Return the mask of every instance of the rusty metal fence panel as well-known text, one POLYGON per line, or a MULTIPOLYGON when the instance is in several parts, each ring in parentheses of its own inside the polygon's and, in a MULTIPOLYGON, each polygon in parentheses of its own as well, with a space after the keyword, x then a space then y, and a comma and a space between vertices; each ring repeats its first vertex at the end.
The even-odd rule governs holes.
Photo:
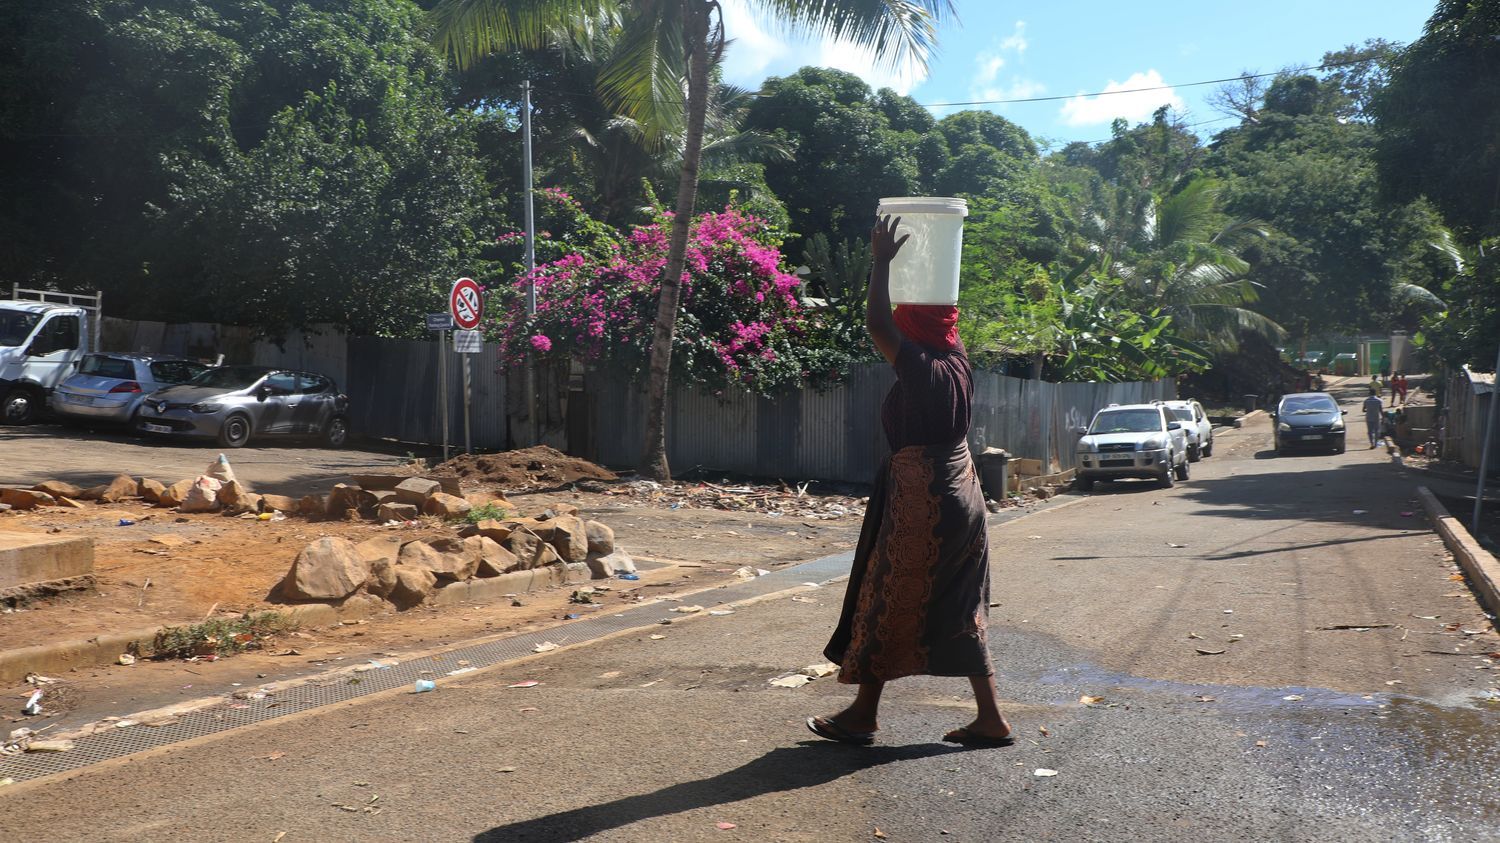
MULTIPOLYGON (((668 404, 668 453, 675 473, 698 469, 759 476, 863 483, 871 480, 887 450, 879 418, 881 403, 894 378, 889 366, 871 364, 855 366, 844 383, 824 391, 802 390, 767 398, 734 388, 719 394, 677 389, 668 404)), ((1060 384, 1011 378, 994 372, 976 371, 972 437, 983 427, 985 444, 1006 449, 1016 456, 1043 460, 1060 470, 1075 467, 1076 428, 1089 424, 1094 412, 1110 403, 1138 403, 1175 397, 1173 382, 1110 384, 1077 383, 1060 384)), ((590 449, 606 465, 631 466, 638 464, 643 439, 644 387, 627 378, 596 375, 588 379, 593 437, 590 449)))

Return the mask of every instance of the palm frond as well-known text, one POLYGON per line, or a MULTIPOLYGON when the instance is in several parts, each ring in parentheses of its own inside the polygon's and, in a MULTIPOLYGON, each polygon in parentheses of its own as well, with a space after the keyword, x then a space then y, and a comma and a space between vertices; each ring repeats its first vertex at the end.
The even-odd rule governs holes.
POLYGON ((1392 297, 1395 303, 1403 305, 1413 305, 1425 310, 1439 312, 1447 309, 1446 303, 1440 298, 1429 290, 1419 285, 1407 283, 1399 283, 1394 286, 1392 297))
POLYGON ((558 34, 588 29, 596 23, 610 21, 618 6, 617 0, 442 0, 431 12, 434 29, 434 43, 440 52, 451 57, 460 68, 468 68, 485 56, 510 49, 539 49, 553 45, 558 34))
POLYGON ((614 112, 637 121, 650 137, 660 138, 680 133, 685 126, 686 94, 686 53, 682 22, 667 4, 643 3, 626 21, 615 49, 598 75, 597 86, 602 100, 614 112))
POLYGON ((705 143, 702 149, 703 162, 710 166, 722 166, 745 162, 761 163, 793 160, 792 151, 780 140, 770 135, 754 130, 714 138, 705 143))
POLYGON ((1206 241, 1212 236, 1210 230, 1216 218, 1218 190, 1217 185, 1210 179, 1200 178, 1194 180, 1177 193, 1159 202, 1156 208, 1156 217, 1153 236, 1148 238, 1150 242, 1163 247, 1190 241, 1206 241))
POLYGON ((935 24, 955 12, 952 0, 759 0, 758 5, 769 23, 808 34, 814 37, 846 42, 871 50, 881 64, 892 68, 911 62, 925 68, 936 42, 935 24))

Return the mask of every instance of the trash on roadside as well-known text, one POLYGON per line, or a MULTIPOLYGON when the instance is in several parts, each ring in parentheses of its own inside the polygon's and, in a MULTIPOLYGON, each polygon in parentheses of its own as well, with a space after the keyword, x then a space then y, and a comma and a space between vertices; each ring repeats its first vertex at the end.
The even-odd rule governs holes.
POLYGON ((530 688, 538 686, 542 683, 535 680, 526 680, 521 682, 515 683, 508 686, 510 688, 530 688))
POLYGON ((581 615, 577 613, 569 613, 564 616, 564 620, 576 620, 581 618, 581 615))
POLYGON ((127 666, 135 664, 136 660, 135 656, 125 652, 118 657, 117 664, 127 666))
POLYGON ((1359 509, 1352 510, 1352 514, 1356 515, 1360 515, 1367 514, 1369 510, 1359 509))
POLYGON ((43 695, 43 691, 39 689, 32 693, 22 710, 25 715, 33 716, 42 714, 41 701, 43 695))
POLYGON ((452 676, 475 672, 479 669, 472 666, 470 667, 463 667, 448 672, 447 675, 452 676))
POLYGON ((432 680, 419 679, 414 682, 413 693, 421 693, 435 690, 436 686, 432 680))
POLYGON ((123 527, 136 525, 136 522, 132 519, 126 518, 122 518, 118 520, 117 526, 123 527))
POLYGON ((731 830, 738 827, 733 823, 724 822, 720 822, 715 825, 720 830, 731 830))
POLYGON ((707 613, 712 616, 725 616, 734 614, 734 610, 711 610, 707 613))
POLYGON ((818 601, 814 600, 811 598, 799 595, 795 595, 790 598, 793 602, 816 604, 818 601))
POLYGON ((62 680, 57 678, 44 676, 34 673, 28 673, 25 679, 25 683, 38 687, 57 683, 62 680))
POLYGON ((264 522, 272 521, 277 513, 273 512, 263 512, 253 516, 256 520, 264 522))
POLYGON ((569 598, 570 603, 590 605, 602 602, 597 599, 595 590, 592 588, 585 588, 573 591, 569 598))
POLYGON ((704 607, 696 605, 690 606, 682 606, 674 607, 671 611, 679 613, 689 614, 702 612, 704 607))
POLYGON ((1166 542, 1166 546, 1173 548, 1185 548, 1185 545, 1178 544, 1171 542, 1166 542))
POLYGON ((1303 696, 1299 694, 1292 694, 1281 697, 1283 701, 1303 701, 1303 696))
POLYGON ((1198 654, 1207 656, 1224 654, 1226 651, 1223 649, 1212 649, 1200 647, 1195 649, 1198 654))
POLYGON ((1058 775, 1057 771, 1053 769, 1043 768, 1038 768, 1034 770, 1034 777, 1054 777, 1058 775))
POLYGON ((71 751, 74 747, 73 741, 64 739, 59 739, 55 740, 50 740, 32 741, 26 747, 26 751, 31 752, 42 752, 57 753, 71 751))
POLYGON ((545 641, 531 648, 533 653, 541 653, 553 650, 558 649, 559 645, 549 641, 545 641))
POLYGON ((617 574, 617 578, 628 581, 638 581, 640 578, 638 574, 628 573, 617 574))
POLYGON ((653 634, 649 636, 650 640, 662 640, 666 638, 666 635, 657 634, 653 634))
POLYGON ((1195 695, 1195 701, 1202 703, 1215 702, 1216 698, 1210 695, 1195 695))
POLYGON ((1079 698, 1080 703, 1085 706, 1093 706, 1103 703, 1105 699, 1103 696, 1098 696, 1084 695, 1079 698))
POLYGON ((804 667, 800 672, 801 674, 815 679, 822 678, 836 674, 839 670, 839 666, 830 662, 825 662, 804 667))
POLYGON ((813 681, 811 677, 799 673, 782 676, 769 680, 769 684, 773 686, 778 687, 794 689, 799 688, 813 681))

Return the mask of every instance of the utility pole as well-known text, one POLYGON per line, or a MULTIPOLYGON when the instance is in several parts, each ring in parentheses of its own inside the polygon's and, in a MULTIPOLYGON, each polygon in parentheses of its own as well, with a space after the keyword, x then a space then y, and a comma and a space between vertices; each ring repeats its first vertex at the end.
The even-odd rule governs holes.
POLYGON ((1497 405, 1500 405, 1500 382, 1500 352, 1497 353, 1495 376, 1489 396, 1489 404, 1481 460, 1478 469, 1478 479, 1470 532, 1477 542, 1480 535, 1480 522, 1492 444, 1495 433, 1495 424, 1497 412, 1497 405))
MULTIPOLYGON (((529 78, 523 82, 523 101, 521 113, 523 136, 523 192, 525 239, 524 266, 528 278, 526 286, 526 312, 528 320, 536 314, 536 291, 532 274, 535 268, 535 225, 533 203, 533 170, 531 112, 531 84, 529 78)), ((530 348, 529 338, 526 347, 525 384, 527 415, 530 430, 527 445, 539 444, 540 426, 537 416, 535 350, 530 348)))

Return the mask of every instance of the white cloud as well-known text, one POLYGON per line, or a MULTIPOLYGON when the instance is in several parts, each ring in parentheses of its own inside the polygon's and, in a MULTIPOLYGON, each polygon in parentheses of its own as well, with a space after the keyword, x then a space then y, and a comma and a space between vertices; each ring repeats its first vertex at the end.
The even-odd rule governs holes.
POLYGON ((1111 81, 1103 90, 1108 95, 1090 96, 1080 94, 1065 101, 1060 112, 1064 122, 1072 126, 1106 124, 1117 118, 1123 118, 1131 122, 1143 122, 1164 104, 1179 112, 1185 108, 1184 102, 1174 89, 1167 86, 1159 72, 1154 69, 1135 73, 1122 82, 1111 81), (1110 93, 1118 91, 1135 91, 1132 93, 1110 93), (1155 88, 1159 90, 1138 90, 1155 88))
POLYGON ((1024 53, 1029 44, 1025 36, 1026 21, 1017 21, 1012 34, 996 41, 991 48, 979 52, 975 58, 975 70, 970 82, 969 93, 971 100, 982 101, 1024 98, 1038 96, 1046 90, 1042 83, 1022 77, 1013 77, 1008 83, 1001 80, 1002 72, 1007 66, 1009 57, 1015 57, 1019 63, 1024 63, 1024 53))
POLYGON ((766 22, 745 0, 721 0, 726 34, 732 42, 727 49, 724 64, 725 80, 730 83, 755 88, 769 75, 785 75, 807 65, 832 67, 858 75, 874 88, 890 87, 902 94, 908 94, 927 79, 926 69, 911 63, 893 68, 886 61, 878 61, 870 51, 857 48, 846 42, 786 35, 780 28, 766 22))

